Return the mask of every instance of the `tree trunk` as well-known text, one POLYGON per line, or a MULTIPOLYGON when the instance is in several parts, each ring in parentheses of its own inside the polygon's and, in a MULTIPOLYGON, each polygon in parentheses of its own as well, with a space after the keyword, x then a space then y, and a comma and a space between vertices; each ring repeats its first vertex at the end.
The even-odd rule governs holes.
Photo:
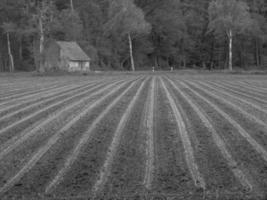
POLYGON ((74 9, 73 0, 70 0, 70 5, 72 13, 74 12, 74 9))
POLYGON ((45 38, 44 34, 43 23, 42 19, 43 15, 42 17, 42 11, 39 18, 40 39, 39 54, 40 54, 39 57, 39 67, 38 71, 40 72, 44 72, 44 65, 43 61, 44 51, 44 42, 45 38))
POLYGON ((10 72, 13 72, 14 70, 14 61, 13 56, 11 51, 10 38, 9 32, 7 32, 7 37, 8 51, 9 56, 10 60, 10 72))
POLYGON ((132 42, 131 36, 132 35, 128 34, 129 45, 130 55, 131 63, 131 67, 132 71, 135 71, 135 67, 133 55, 132 42))
POLYGON ((232 31, 231 29, 229 32, 229 70, 232 71, 233 70, 232 61, 232 42, 233 38, 232 31))

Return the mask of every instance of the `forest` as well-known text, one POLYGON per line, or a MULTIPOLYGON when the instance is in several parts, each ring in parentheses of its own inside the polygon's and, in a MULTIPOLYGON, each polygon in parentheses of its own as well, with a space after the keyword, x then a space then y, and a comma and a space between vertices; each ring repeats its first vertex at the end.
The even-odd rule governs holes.
POLYGON ((19 71, 41 71, 43 63, 42 57, 45 45, 49 40, 76 41, 92 59, 93 70, 147 70, 153 67, 157 70, 182 69, 188 68, 193 69, 250 69, 267 68, 267 0, 0 0, 0 71, 10 72, 19 71))

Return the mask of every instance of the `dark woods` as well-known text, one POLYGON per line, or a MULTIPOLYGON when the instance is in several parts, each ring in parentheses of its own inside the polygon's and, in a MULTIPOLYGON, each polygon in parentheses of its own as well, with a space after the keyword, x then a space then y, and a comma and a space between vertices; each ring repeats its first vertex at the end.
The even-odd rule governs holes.
POLYGON ((33 70, 42 71, 42 56, 47 41, 52 40, 77 41, 92 59, 93 69, 100 70, 141 70, 150 69, 153 65, 156 69, 185 68, 194 68, 217 69, 237 67, 241 68, 256 67, 267 67, 267 5, 266 0, 131 0, 0 0, 0 71, 13 71, 18 70, 29 71, 33 70))

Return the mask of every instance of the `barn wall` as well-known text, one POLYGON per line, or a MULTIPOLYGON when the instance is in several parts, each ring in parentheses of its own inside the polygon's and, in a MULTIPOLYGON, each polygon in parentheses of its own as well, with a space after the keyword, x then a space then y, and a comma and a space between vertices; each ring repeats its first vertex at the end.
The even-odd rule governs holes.
POLYGON ((73 72, 74 71, 81 71, 81 63, 77 61, 69 61, 69 71, 73 72))
POLYGON ((72 72, 75 71, 90 71, 90 62, 88 61, 69 61, 69 70, 67 70, 72 72))
POLYGON ((88 60, 87 62, 83 62, 82 70, 85 71, 90 71, 90 63, 88 60))

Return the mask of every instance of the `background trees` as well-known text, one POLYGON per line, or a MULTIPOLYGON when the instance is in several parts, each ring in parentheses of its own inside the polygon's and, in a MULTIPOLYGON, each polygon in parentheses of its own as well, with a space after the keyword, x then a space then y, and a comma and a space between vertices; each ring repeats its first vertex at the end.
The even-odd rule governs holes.
POLYGON ((256 26, 253 27, 253 22, 251 16, 249 12, 249 8, 246 3, 241 1, 235 0, 214 0, 210 3, 209 10, 209 29, 214 32, 218 35, 223 35, 227 36, 229 47, 229 55, 228 59, 229 61, 229 70, 232 70, 232 53, 233 37, 238 34, 245 34, 246 32, 253 31, 252 28, 257 29, 259 28, 256 26))
POLYGON ((233 66, 242 68, 253 67, 267 67, 267 26, 266 22, 267 16, 267 4, 265 0, 74 0, 0 0, 0 71, 13 71, 13 66, 15 70, 37 70, 42 71, 42 48, 49 39, 64 40, 76 40, 90 56, 93 61, 93 68, 104 70, 116 69, 121 70, 149 69, 153 66, 159 69, 182 68, 224 68, 233 66), (232 45, 232 51, 228 50, 232 45))
POLYGON ((150 32, 150 25, 147 21, 146 23, 145 17, 142 10, 135 5, 133 1, 134 0, 114 0, 110 2, 109 11, 109 19, 105 25, 104 24, 105 30, 105 36, 113 35, 116 37, 121 37, 122 41, 127 35, 129 47, 129 52, 131 67, 132 71, 135 71, 135 68, 133 52, 133 39, 138 36, 144 34, 149 34, 150 32))

